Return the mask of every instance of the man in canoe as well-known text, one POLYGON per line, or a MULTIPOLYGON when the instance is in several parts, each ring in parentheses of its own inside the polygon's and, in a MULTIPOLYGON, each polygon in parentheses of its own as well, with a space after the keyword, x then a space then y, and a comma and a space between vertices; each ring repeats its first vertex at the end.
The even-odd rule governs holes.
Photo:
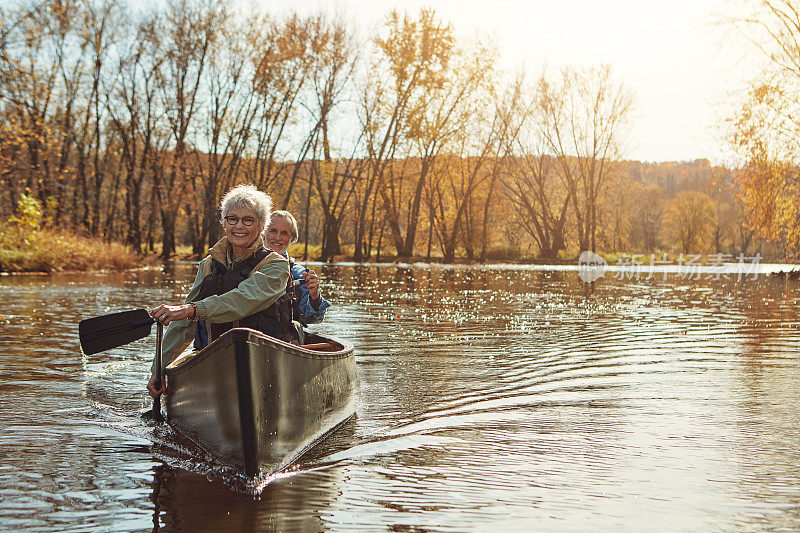
MULTIPOLYGON (((298 332, 292 322, 292 297, 288 290, 290 277, 288 258, 266 249, 261 235, 271 214, 272 202, 270 196, 249 185, 240 185, 230 190, 221 201, 221 222, 226 235, 210 249, 209 255, 200 262, 195 280, 183 305, 163 304, 150 311, 150 315, 167 327, 162 344, 163 361, 169 362, 185 349, 189 342, 193 340, 195 350, 201 349, 224 332, 237 325, 258 330, 268 335, 290 342, 297 342, 298 332)), ((147 386, 151 396, 156 397, 164 392, 164 386, 156 390, 154 373, 147 386)))
POLYGON ((317 274, 312 270, 302 265, 295 263, 288 254, 288 249, 290 245, 298 241, 299 235, 297 221, 290 212, 281 210, 272 212, 271 216, 264 235, 265 244, 271 250, 285 257, 290 263, 292 279, 297 283, 293 285, 295 292, 295 307, 294 318, 304 325, 321 322, 330 303, 320 295, 320 283, 317 274))

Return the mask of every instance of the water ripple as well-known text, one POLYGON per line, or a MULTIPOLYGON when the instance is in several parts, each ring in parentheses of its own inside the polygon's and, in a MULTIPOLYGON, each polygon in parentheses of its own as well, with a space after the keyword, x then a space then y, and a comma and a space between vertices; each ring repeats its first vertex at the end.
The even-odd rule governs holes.
POLYGON ((606 279, 589 288, 572 272, 509 268, 318 265, 327 296, 335 303, 319 330, 354 341, 362 387, 357 416, 284 473, 253 481, 224 468, 166 426, 144 423, 138 415, 150 405, 143 389, 153 351, 152 338, 87 358, 79 354, 75 324, 82 318, 179 299, 194 275, 191 266, 122 274, 1 277, 0 294, 4 309, 0 319, 1 426, 0 523, 5 528, 48 531, 164 530, 504 530, 794 530, 800 522, 795 499, 800 487, 800 312, 797 282, 764 277, 746 280, 606 279))

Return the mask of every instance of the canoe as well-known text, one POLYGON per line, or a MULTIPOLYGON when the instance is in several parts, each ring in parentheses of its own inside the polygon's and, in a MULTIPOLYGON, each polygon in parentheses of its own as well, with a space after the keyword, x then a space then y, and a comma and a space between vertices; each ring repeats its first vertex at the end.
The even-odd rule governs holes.
POLYGON ((343 340, 306 332, 305 346, 296 346, 247 328, 236 328, 227 332, 197 353, 179 357, 165 368, 167 387, 165 410, 171 425, 206 450, 220 462, 244 471, 245 475, 270 474, 284 469, 320 440, 355 413, 359 384, 352 344, 343 340))

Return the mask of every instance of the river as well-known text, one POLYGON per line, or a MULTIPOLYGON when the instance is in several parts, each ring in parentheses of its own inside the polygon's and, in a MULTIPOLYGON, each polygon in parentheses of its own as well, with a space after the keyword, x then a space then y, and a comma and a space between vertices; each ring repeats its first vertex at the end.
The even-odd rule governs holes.
POLYGON ((317 330, 353 341, 362 388, 356 416, 288 471, 265 482, 256 495, 240 490, 237 480, 181 444, 168 427, 144 421, 138 416, 151 405, 145 389, 155 336, 101 354, 83 356, 78 347, 77 323, 83 318, 181 300, 195 273, 192 265, 173 265, 160 269, 108 274, 0 275, 0 529, 32 531, 508 531, 797 531, 800 527, 800 294, 797 280, 765 275, 685 275, 667 270, 656 276, 621 275, 610 271, 591 285, 583 282, 574 268, 315 265, 333 307, 317 330))

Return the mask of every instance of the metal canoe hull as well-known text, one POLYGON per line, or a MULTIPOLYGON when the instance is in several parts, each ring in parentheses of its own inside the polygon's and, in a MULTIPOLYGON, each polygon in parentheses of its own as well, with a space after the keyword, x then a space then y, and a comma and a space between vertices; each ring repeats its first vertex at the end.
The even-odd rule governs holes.
POLYGON ((226 333, 192 357, 174 362, 165 369, 168 390, 165 403, 168 420, 174 427, 200 445, 222 463, 243 470, 246 475, 277 472, 288 466, 316 442, 355 413, 359 385, 352 344, 338 338, 313 336, 312 342, 331 341, 341 349, 330 352, 319 352, 301 348, 246 328, 237 328, 226 333))

